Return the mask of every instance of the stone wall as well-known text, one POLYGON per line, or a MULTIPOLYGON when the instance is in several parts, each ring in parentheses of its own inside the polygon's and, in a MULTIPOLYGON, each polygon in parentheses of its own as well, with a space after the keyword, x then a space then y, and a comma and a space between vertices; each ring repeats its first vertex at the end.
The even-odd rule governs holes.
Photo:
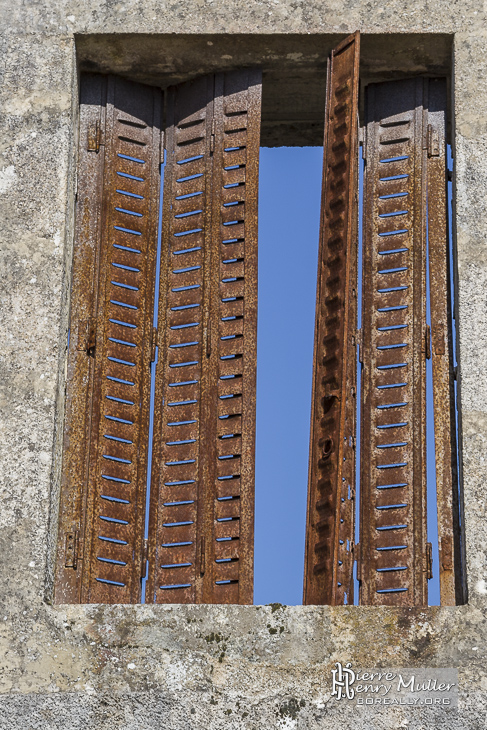
MULTIPOLYGON (((487 698, 486 617, 487 579, 487 511, 486 507, 487 383, 484 362, 487 356, 487 73, 487 4, 477 0, 422 2, 330 0, 226 0, 157 0, 2 0, 0 15, 0 198, 2 210, 0 360, 1 453, 0 516, 0 729, 98 729, 287 728, 326 730, 334 728, 484 728, 487 698), (463 476, 469 604, 458 608, 399 609, 303 607, 139 606, 53 606, 49 604, 59 478, 76 165, 77 74, 80 68, 97 68, 163 84, 215 68, 224 68, 260 54, 268 76, 282 81, 287 70, 317 90, 330 45, 358 27, 363 32, 363 71, 368 79, 408 73, 451 71, 455 127, 456 203, 463 476), (460 686, 460 710, 358 708, 331 697, 330 671, 336 660, 371 667, 458 667, 460 686)), ((268 124, 279 115, 279 94, 265 101, 268 124)), ((322 103, 317 96, 308 112, 317 118, 310 140, 317 139, 322 103)), ((270 135, 269 145, 286 140, 270 135)))

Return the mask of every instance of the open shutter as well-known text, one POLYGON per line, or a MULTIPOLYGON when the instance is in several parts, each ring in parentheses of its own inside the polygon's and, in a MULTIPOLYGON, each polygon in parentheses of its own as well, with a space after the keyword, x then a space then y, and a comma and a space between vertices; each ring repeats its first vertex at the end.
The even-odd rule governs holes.
POLYGON ((426 540, 426 408, 425 361, 429 348, 429 332, 426 327, 426 137, 425 118, 427 80, 418 78, 372 85, 367 88, 367 131, 364 241, 363 364, 360 568, 360 603, 368 605, 425 605, 427 594, 427 575, 429 570, 426 540))
POLYGON ((446 112, 447 106, 447 88, 446 79, 428 79, 428 122, 426 143, 428 160, 427 184, 428 210, 428 228, 431 325, 431 352, 432 356, 436 471, 440 585, 441 605, 456 605, 464 602, 464 592, 460 538, 460 512, 458 486, 453 359, 453 347, 450 323, 452 319, 447 220, 446 112))
POLYGON ((85 76, 81 80, 79 179, 69 345, 65 441, 56 591, 56 602, 130 603, 140 600, 140 587, 146 483, 153 289, 157 232, 159 179, 161 91, 114 77, 85 76))
POLYGON ((332 604, 353 603, 353 546, 355 474, 355 455, 354 451, 356 359, 355 346, 357 302, 356 282, 357 270, 357 205, 359 32, 343 41, 332 53, 328 63, 321 221, 314 360, 304 593, 304 604, 332 604))
POLYGON ((159 320, 159 344, 155 400, 154 451, 152 478, 147 600, 162 603, 252 603, 253 554, 255 399, 257 274, 257 199, 261 90, 261 72, 246 70, 202 77, 169 90, 166 114, 166 152, 159 320))

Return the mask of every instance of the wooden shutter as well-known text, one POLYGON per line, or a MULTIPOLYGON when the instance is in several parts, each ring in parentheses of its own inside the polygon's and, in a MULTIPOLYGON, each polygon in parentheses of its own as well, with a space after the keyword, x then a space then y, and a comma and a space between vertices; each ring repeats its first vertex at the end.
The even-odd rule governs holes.
POLYGON ((426 394, 425 361, 429 348, 429 332, 426 326, 426 106, 427 81, 421 78, 372 85, 367 88, 367 124, 364 249, 362 424, 361 513, 360 538, 360 602, 369 605, 426 605, 428 562, 426 538, 426 394))
POLYGON ((257 198, 261 89, 261 72, 247 70, 209 76, 169 89, 167 105, 166 161, 163 212, 163 233, 159 317, 159 344, 155 402, 154 451, 152 478, 147 600, 162 603, 252 603, 257 269, 257 198))
POLYGON ((161 91, 117 78, 85 75, 81 79, 81 91, 78 192, 68 359, 65 441, 55 602, 87 602, 126 603, 139 601, 145 505, 153 296, 158 211, 161 91))
POLYGON ((358 32, 343 41, 332 53, 328 63, 321 221, 314 360, 304 593, 304 604, 332 604, 353 603, 353 582, 352 578, 354 529, 355 455, 354 451, 356 358, 355 345, 357 301, 356 285, 357 231, 357 201, 359 36, 358 32))

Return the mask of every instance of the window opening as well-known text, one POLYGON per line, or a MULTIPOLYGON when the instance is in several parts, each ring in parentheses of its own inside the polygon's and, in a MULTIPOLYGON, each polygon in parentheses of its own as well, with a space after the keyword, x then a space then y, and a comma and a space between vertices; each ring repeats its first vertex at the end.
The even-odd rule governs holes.
MULTIPOLYGON (((111 77, 84 76, 80 160, 81 175, 72 317, 68 338, 67 423, 56 600, 133 602, 146 600, 146 584, 155 602, 245 603, 251 601, 253 550, 253 464, 255 391, 257 174, 261 84, 259 72, 246 70, 206 76, 168 91, 171 169, 165 199, 156 190, 160 156, 160 91, 111 77), (153 242, 159 198, 158 257, 153 242), (153 275, 158 279, 153 311, 153 275)), ((455 348, 451 181, 445 179, 445 80, 420 77, 367 86, 366 99, 373 112, 364 131, 367 167, 357 161, 359 38, 358 31, 334 48, 328 71, 327 102, 312 406, 312 429, 305 573, 305 603, 357 603, 357 576, 362 604, 424 605, 432 557, 440 573, 428 602, 440 591, 443 605, 461 602, 463 595, 457 396, 455 348), (361 485, 358 544, 354 546, 354 496, 361 485), (356 225, 363 240, 356 252, 356 225)), ((275 331, 284 324, 286 339, 299 349, 292 327, 305 298, 298 293, 300 260, 313 249, 302 239, 319 240, 301 225, 287 253, 274 219, 270 224, 279 249, 270 256, 271 283, 280 285, 272 303, 279 314, 261 336, 263 352, 270 345, 274 385, 295 359, 275 346, 275 331), (290 262, 293 279, 285 291, 279 265, 290 262)), ((270 497, 276 518, 262 521, 262 586, 270 590, 269 576, 282 574, 288 593, 278 600, 298 603, 286 549, 296 558, 280 507, 288 501, 272 444, 261 451, 275 467, 267 480, 278 492, 270 497), (283 568, 265 546, 266 539, 282 560, 283 568)), ((306 402, 291 383, 283 385, 280 400, 288 410, 281 419, 275 406, 267 410, 302 433, 291 398, 306 402)), ((310 203, 310 173, 295 174, 288 163, 282 178, 300 180, 310 203)), ((289 227, 289 209, 277 183, 273 192, 289 227)), ((299 387, 306 388, 306 376, 297 376, 299 387)), ((276 427, 262 430, 276 439, 276 427)), ((300 497, 296 480, 290 495, 300 497)), ((285 468, 292 446, 280 461, 285 468)))
POLYGON ((307 489, 314 324, 320 212, 320 196, 323 155, 322 147, 284 147, 260 149, 259 204, 259 269, 257 379, 255 566, 254 604, 277 602, 290 605, 302 603, 303 568, 307 489))

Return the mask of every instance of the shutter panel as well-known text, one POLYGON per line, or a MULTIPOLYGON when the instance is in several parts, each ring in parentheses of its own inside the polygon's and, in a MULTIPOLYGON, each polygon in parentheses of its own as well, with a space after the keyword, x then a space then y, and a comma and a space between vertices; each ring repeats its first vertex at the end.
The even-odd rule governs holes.
POLYGON ((113 77, 83 77, 80 120, 80 167, 69 354, 64 478, 56 600, 109 603, 128 603, 140 600, 140 587, 146 483, 153 289, 157 232, 161 91, 113 77), (75 568, 65 566, 63 534, 69 521, 80 537, 75 568))
POLYGON ((440 590, 442 605, 456 605, 464 602, 462 563, 460 551, 460 523, 458 489, 455 407, 452 341, 450 322, 452 321, 447 220, 446 143, 445 136, 446 122, 447 92, 446 79, 428 79, 428 128, 427 132, 428 166, 427 178, 428 194, 428 230, 431 320, 432 324, 431 343, 433 374, 433 385, 438 526, 440 590))
POLYGON ((159 351, 156 381, 153 470, 149 546, 150 573, 147 590, 148 599, 161 603, 248 603, 252 602, 257 268, 257 199, 261 85, 260 72, 246 70, 204 77, 172 89, 168 92, 162 255, 159 318, 159 351))
POLYGON ((325 126, 323 182, 314 361, 304 594, 304 604, 332 604, 353 603, 353 562, 355 463, 354 451, 356 359, 355 347, 357 300, 356 292, 357 224, 357 193, 359 36, 358 32, 343 41, 332 53, 328 63, 325 126))
POLYGON ((424 605, 427 598, 425 431, 425 368, 426 344, 425 295, 426 259, 425 182, 426 154, 423 122, 425 81, 418 78, 372 85, 367 88, 367 138, 364 236, 363 368, 362 389, 362 467, 361 472, 360 603, 370 605, 424 605))

